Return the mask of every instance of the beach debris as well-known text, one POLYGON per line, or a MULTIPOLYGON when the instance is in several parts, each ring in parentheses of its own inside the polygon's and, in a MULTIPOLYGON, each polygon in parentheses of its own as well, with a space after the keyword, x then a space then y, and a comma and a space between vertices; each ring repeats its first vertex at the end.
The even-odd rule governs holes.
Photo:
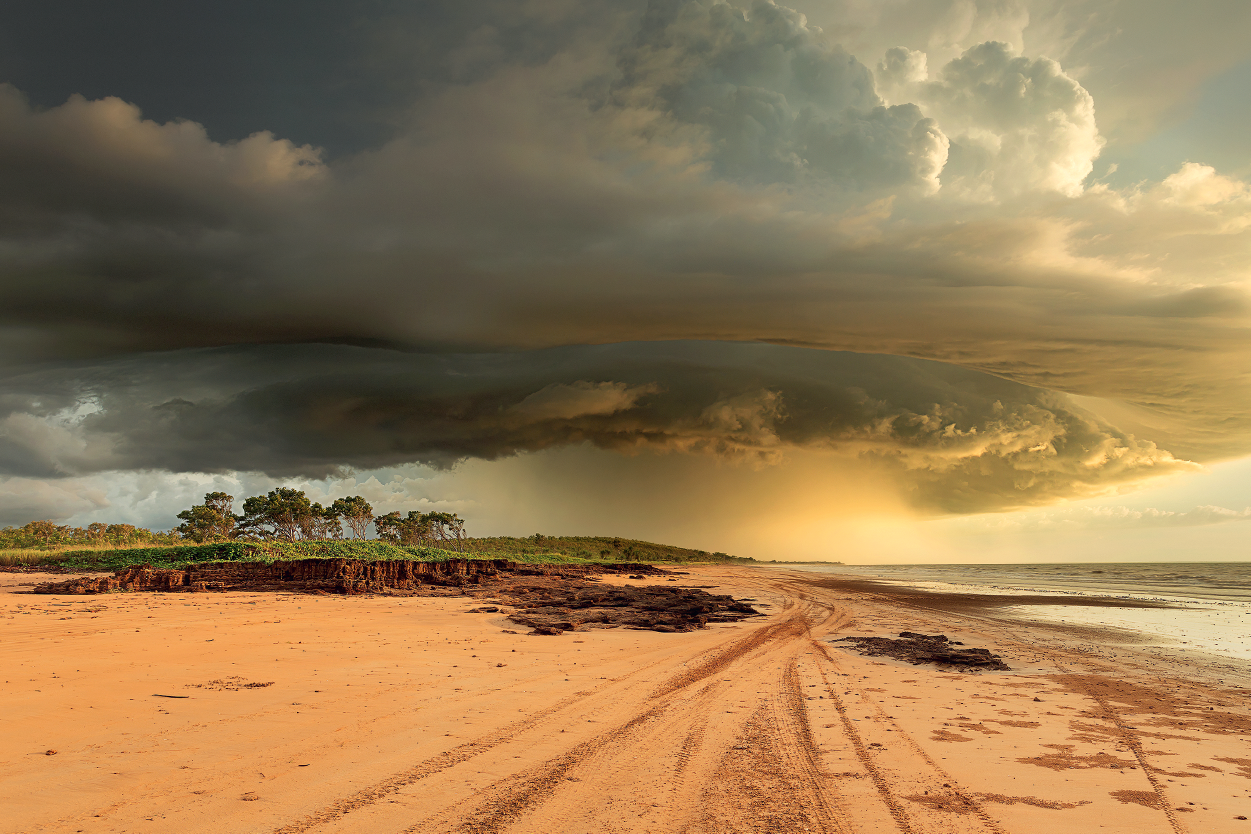
POLYGON ((1006 671, 1011 670, 999 656, 981 648, 953 648, 964 645, 943 635, 928 635, 905 631, 899 634, 899 639, 880 637, 847 637, 833 642, 852 642, 860 654, 868 656, 885 656, 906 661, 915 665, 932 663, 942 666, 981 670, 1006 671))
POLYGON ((490 606, 485 606, 471 609, 466 613, 499 613, 500 609, 498 607, 490 606))
POLYGON ((701 589, 650 585, 642 586, 594 586, 578 583, 518 583, 497 588, 498 596, 508 599, 515 610, 508 619, 535 630, 530 634, 554 634, 577 630, 620 627, 667 632, 686 632, 701 628, 712 622, 736 622, 759 614, 752 606, 727 595, 713 595, 701 589))
POLYGON ((45 751, 44 755, 49 756, 57 755, 58 751, 54 749, 49 749, 45 751))
POLYGON ((1164 810, 1166 806, 1165 799, 1158 793, 1153 791, 1131 790, 1116 790, 1108 794, 1123 804, 1137 804, 1151 809, 1164 810))
MULTIPOLYGON (((273 685, 275 681, 261 682, 250 682, 240 676, 229 676, 225 678, 212 680, 205 683, 191 684, 185 686, 192 688, 198 688, 216 691, 238 691, 242 689, 254 689, 265 688, 273 685)), ((185 698, 191 696, 160 696, 164 697, 180 697, 185 698)))

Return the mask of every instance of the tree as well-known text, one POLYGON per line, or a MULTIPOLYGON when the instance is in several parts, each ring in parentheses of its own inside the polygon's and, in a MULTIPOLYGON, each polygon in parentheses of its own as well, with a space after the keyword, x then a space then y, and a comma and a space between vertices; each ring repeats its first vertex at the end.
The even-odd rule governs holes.
MULTIPOLYGON (((184 522, 176 528, 181 535, 199 543, 225 540, 235 537, 236 517, 232 514, 233 496, 220 492, 210 492, 205 495, 204 503, 179 513, 177 517, 184 522)), ((135 535, 135 527, 128 525, 110 525, 105 533, 116 543, 124 543, 135 535)))
POLYGON ((66 540, 69 536, 70 530, 69 526, 56 525, 52 520, 41 520, 30 522, 22 527, 20 531, 46 547, 54 545, 66 540))
POLYGON ((374 521, 373 508, 362 496, 352 496, 344 498, 336 499, 329 509, 345 522, 351 531, 354 539, 360 540, 366 538, 368 525, 374 521))
POLYGON ((318 503, 312 503, 309 514, 301 519, 299 523, 301 538, 308 540, 342 539, 343 534, 342 525, 338 514, 334 507, 324 508, 318 503))
POLYGON ((465 521, 455 514, 448 514, 448 518, 446 522, 447 528, 450 533, 452 538, 456 543, 458 552, 463 551, 464 544, 464 540, 466 536, 464 527, 465 521))
POLYGON ((374 519, 374 524, 380 538, 396 544, 411 545, 429 544, 442 546, 455 541, 457 550, 463 549, 464 534, 464 522, 453 513, 433 512, 425 514, 415 511, 410 511, 404 518, 396 511, 374 519))
POLYGON ((409 511, 406 517, 401 517, 400 512, 392 512, 373 520, 380 539, 396 544, 417 545, 430 542, 430 522, 427 516, 417 511, 409 511))
POLYGON ((102 522, 95 522, 88 525, 84 531, 87 538, 94 544, 103 544, 106 538, 109 525, 102 522))
MULTIPOLYGON (((105 536, 110 543, 118 546, 132 544, 141 541, 149 541, 152 537, 151 531, 141 529, 129 524, 109 524, 105 532, 105 536)), ((225 496, 226 502, 224 513, 224 517, 233 527, 233 518, 230 514, 230 496, 225 496)), ((224 493, 212 493, 216 495, 224 495, 224 493)), ((225 537, 229 537, 228 532, 225 537)))
POLYGON ((398 544, 401 540, 401 528, 402 520, 399 512, 395 511, 375 518, 373 523, 379 539, 398 544))
POLYGON ((318 505, 312 504, 304 492, 293 488, 282 487, 271 491, 266 496, 253 496, 244 501, 242 516, 238 518, 238 527, 242 535, 256 538, 295 541, 305 537, 305 533, 315 534, 319 528, 315 524, 315 518, 324 517, 324 510, 318 505))
MULTIPOLYGON (((429 522, 432 539, 440 544, 455 542, 457 551, 463 550, 464 530, 464 521, 454 514, 441 512, 432 512, 426 516, 429 522)), ((536 540, 543 538, 536 534, 536 540)))

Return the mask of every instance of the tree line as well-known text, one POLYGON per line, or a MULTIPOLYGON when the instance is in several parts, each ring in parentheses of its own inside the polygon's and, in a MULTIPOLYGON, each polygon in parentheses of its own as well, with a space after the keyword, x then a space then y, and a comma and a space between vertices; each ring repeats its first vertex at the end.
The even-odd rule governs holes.
POLYGON ((82 527, 59 525, 51 520, 40 520, 30 522, 20 527, 8 526, 0 530, 0 549, 42 549, 79 546, 90 547, 138 547, 148 545, 169 545, 178 543, 182 538, 177 531, 163 532, 146 529, 127 524, 109 524, 98 522, 82 527))
POLYGON ((379 539, 396 544, 463 548, 465 536, 464 521, 453 513, 409 511, 405 516, 396 511, 376 517, 372 507, 361 495, 336 499, 327 506, 312 502, 303 491, 285 487, 273 490, 262 496, 252 496, 244 500, 242 514, 233 514, 234 497, 223 492, 210 492, 205 495, 204 502, 177 514, 182 523, 175 530, 180 536, 200 543, 231 540, 272 540, 285 541, 366 539, 371 524, 379 539))
POLYGON ((426 545, 463 551, 465 536, 464 521, 453 513, 409 511, 405 516, 398 511, 376 516, 371 505, 361 496, 340 497, 326 506, 311 501, 301 489, 281 488, 243 500, 243 514, 233 513, 234 497, 223 492, 207 492, 203 502, 177 514, 182 523, 170 531, 155 531, 126 524, 93 523, 81 528, 57 524, 51 520, 32 521, 20 527, 10 526, 0 529, 0 549, 42 549, 75 547, 136 547, 231 541, 286 541, 368 539, 371 525, 378 539, 400 545, 426 545))

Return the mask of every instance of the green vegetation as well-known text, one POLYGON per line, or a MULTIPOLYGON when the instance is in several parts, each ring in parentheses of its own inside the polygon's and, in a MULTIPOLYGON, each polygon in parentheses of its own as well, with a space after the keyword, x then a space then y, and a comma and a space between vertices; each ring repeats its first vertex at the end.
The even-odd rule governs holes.
POLYGON ((409 511, 404 517, 398 511, 376 517, 371 505, 361 495, 335 499, 328 508, 312 502, 302 490, 280 487, 262 496, 246 497, 241 515, 232 514, 234 497, 221 491, 205 494, 204 502, 178 514, 183 523, 173 532, 194 542, 205 543, 235 540, 275 542, 343 541, 346 528, 353 541, 365 541, 369 525, 373 524, 379 539, 397 545, 424 546, 442 549, 446 546, 464 552, 464 521, 453 513, 409 511))
POLYGON ((464 542, 466 549, 496 557, 520 560, 524 556, 548 555, 587 561, 626 561, 688 563, 702 562, 754 563, 754 559, 730 556, 724 553, 690 549, 637 540, 608 537, 573 536, 565 537, 536 534, 527 538, 505 537, 466 538, 464 542))
POLYGON ((440 512, 374 515, 373 508, 360 495, 337 499, 328 507, 311 502, 302 490, 280 488, 243 500, 243 515, 232 514, 234 496, 220 492, 206 493, 204 502, 178 514, 182 524, 168 532, 155 532, 130 525, 94 523, 85 528, 60 527, 51 521, 36 521, 19 528, 0 529, 0 566, 58 565, 77 570, 114 571, 130 565, 147 564, 165 569, 195 562, 230 561, 267 561, 300 558, 355 558, 369 560, 400 559, 434 561, 456 558, 497 558, 526 563, 649 562, 685 563, 705 562, 755 562, 726 555, 629 539, 584 536, 558 537, 553 536, 466 538, 463 521, 455 514, 440 512), (373 525, 379 538, 366 539, 369 525, 373 525))
POLYGON ((140 528, 127 524, 114 524, 94 523, 84 527, 74 527, 59 525, 49 520, 31 521, 21 527, 6 527, 0 530, 0 551, 61 549, 75 547, 96 549, 105 548, 136 547, 157 544, 168 545, 181 541, 181 536, 176 532, 167 533, 140 528))
POLYGON ((148 564, 158 568, 175 568, 191 563, 233 561, 262 561, 310 558, 354 558, 368 560, 403 559, 421 561, 441 561, 454 558, 505 559, 521 563, 544 564, 635 561, 679 563, 708 562, 753 562, 726 555, 633 540, 607 537, 536 537, 525 538, 499 537, 463 540, 464 551, 455 551, 423 545, 404 545, 378 540, 332 541, 230 541, 200 544, 183 544, 130 548, 89 548, 54 550, 14 549, 0 552, 0 566, 58 566, 78 570, 115 571, 131 565, 148 564))
MULTIPOLYGON (((465 553, 424 546, 397 545, 377 540, 357 541, 243 542, 239 541, 192 545, 165 546, 124 549, 88 549, 53 551, 31 550, 0 552, 0 565, 54 565, 78 570, 115 571, 131 565, 148 564, 157 568, 175 568, 191 563, 245 561, 273 562, 277 560, 315 558, 349 558, 372 560, 442 561, 459 558, 506 558, 495 554, 465 553)), ((511 558, 515 561, 527 563, 567 563, 581 561, 553 554, 528 554, 511 558)))

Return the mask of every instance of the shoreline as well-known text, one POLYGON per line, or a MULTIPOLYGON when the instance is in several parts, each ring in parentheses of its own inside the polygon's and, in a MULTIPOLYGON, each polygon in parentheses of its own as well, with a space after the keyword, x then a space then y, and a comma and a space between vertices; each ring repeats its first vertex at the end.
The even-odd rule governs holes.
MULTIPOLYGON (((476 601, 457 597, 315 596, 285 593, 132 593, 70 598, 27 596, 31 574, 0 574, 0 613, 7 664, 0 724, 0 790, 12 800, 0 832, 142 831, 184 834, 225 830, 268 832, 625 832, 717 834, 768 830, 968 834, 1045 831, 1056 834, 1251 831, 1251 766, 1251 667, 1161 654, 1152 648, 1053 626, 1022 623, 985 606, 925 607, 871 589, 821 584, 809 572, 701 565, 679 583, 751 602, 764 616, 679 634, 601 627, 548 636, 517 635, 500 613, 470 613, 476 601), (940 635, 1001 655, 1012 671, 967 673, 859 654, 843 637, 893 636, 905 631, 940 635)), ((604 585, 638 583, 613 575, 604 585)))
POLYGON ((1032 626, 1086 629, 1092 634, 1135 636, 1139 642, 1162 651, 1183 651, 1215 658, 1251 663, 1251 600, 1219 599, 1180 595, 1162 595, 1151 591, 1129 592, 1095 588, 1082 591, 1050 587, 1007 587, 971 581, 889 578, 847 574, 834 571, 811 572, 819 582, 826 581, 914 605, 952 611, 980 609, 1032 626))
POLYGON ((974 587, 996 593, 1045 593, 1062 595, 1174 600, 1217 603, 1251 603, 1251 562, 1155 562, 1151 563, 1042 563, 998 564, 855 565, 818 569, 812 565, 795 566, 796 570, 914 586, 947 586, 955 592, 974 587), (1224 585, 1200 584, 1203 578, 1179 576, 1152 577, 1156 571, 1192 571, 1199 569, 1232 573, 1224 585), (1181 581, 1188 578, 1196 581, 1189 583, 1181 581))

